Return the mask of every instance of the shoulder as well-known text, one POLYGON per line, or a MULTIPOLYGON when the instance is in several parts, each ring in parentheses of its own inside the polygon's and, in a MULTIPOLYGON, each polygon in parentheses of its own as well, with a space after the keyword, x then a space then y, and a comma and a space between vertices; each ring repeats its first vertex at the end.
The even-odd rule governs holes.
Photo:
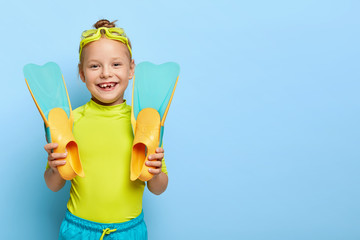
POLYGON ((86 103, 86 104, 79 107, 72 111, 74 121, 76 121, 82 117, 85 109, 86 109, 86 107, 88 103, 86 103))
POLYGON ((132 106, 128 105, 126 100, 121 104, 121 108, 118 109, 120 109, 121 115, 129 116, 130 118, 132 108, 130 107, 132 106))
POLYGON ((126 103, 128 102, 125 102, 125 110, 131 112, 131 106, 126 103))

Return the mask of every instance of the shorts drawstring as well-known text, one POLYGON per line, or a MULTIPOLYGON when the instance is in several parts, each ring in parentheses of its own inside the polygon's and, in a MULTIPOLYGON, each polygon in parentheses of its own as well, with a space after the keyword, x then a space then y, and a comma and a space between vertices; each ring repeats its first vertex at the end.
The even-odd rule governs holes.
POLYGON ((103 228, 103 232, 100 238, 100 240, 104 240, 103 239, 105 235, 105 234, 109 234, 116 231, 118 229, 113 229, 111 230, 108 228, 104 229, 103 228))

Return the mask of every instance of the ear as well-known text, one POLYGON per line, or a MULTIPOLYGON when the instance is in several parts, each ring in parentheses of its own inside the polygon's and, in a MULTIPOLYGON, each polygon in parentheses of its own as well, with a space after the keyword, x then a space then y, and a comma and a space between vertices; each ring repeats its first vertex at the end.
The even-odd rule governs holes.
POLYGON ((85 84, 85 79, 84 72, 81 65, 82 64, 78 64, 78 69, 80 78, 85 84))
POLYGON ((129 79, 130 80, 133 78, 135 69, 135 63, 133 58, 130 63, 130 66, 129 79))

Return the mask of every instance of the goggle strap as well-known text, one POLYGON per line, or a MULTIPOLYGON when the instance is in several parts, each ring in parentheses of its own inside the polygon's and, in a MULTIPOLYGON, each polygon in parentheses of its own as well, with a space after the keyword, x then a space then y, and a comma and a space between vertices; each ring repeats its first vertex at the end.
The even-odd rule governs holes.
POLYGON ((130 53, 130 56, 132 56, 132 52, 130 47, 129 42, 123 29, 121 28, 112 28, 100 27, 102 28, 86 30, 82 34, 82 39, 80 43, 79 57, 81 56, 82 48, 87 44, 90 42, 95 41, 101 38, 102 34, 101 35, 101 30, 104 29, 106 37, 110 39, 117 40, 123 43, 127 46, 130 53), (119 34, 121 35, 116 35, 111 32, 112 31, 119 34), (92 37, 88 35, 93 34, 92 37))

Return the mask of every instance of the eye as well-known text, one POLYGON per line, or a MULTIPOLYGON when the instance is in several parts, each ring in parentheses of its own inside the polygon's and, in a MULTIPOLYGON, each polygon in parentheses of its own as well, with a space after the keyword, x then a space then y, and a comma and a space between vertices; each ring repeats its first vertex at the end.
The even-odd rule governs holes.
POLYGON ((113 66, 115 67, 119 67, 123 64, 119 63, 114 63, 113 66))
POLYGON ((90 67, 91 69, 95 69, 99 68, 99 65, 93 64, 91 64, 90 67))

